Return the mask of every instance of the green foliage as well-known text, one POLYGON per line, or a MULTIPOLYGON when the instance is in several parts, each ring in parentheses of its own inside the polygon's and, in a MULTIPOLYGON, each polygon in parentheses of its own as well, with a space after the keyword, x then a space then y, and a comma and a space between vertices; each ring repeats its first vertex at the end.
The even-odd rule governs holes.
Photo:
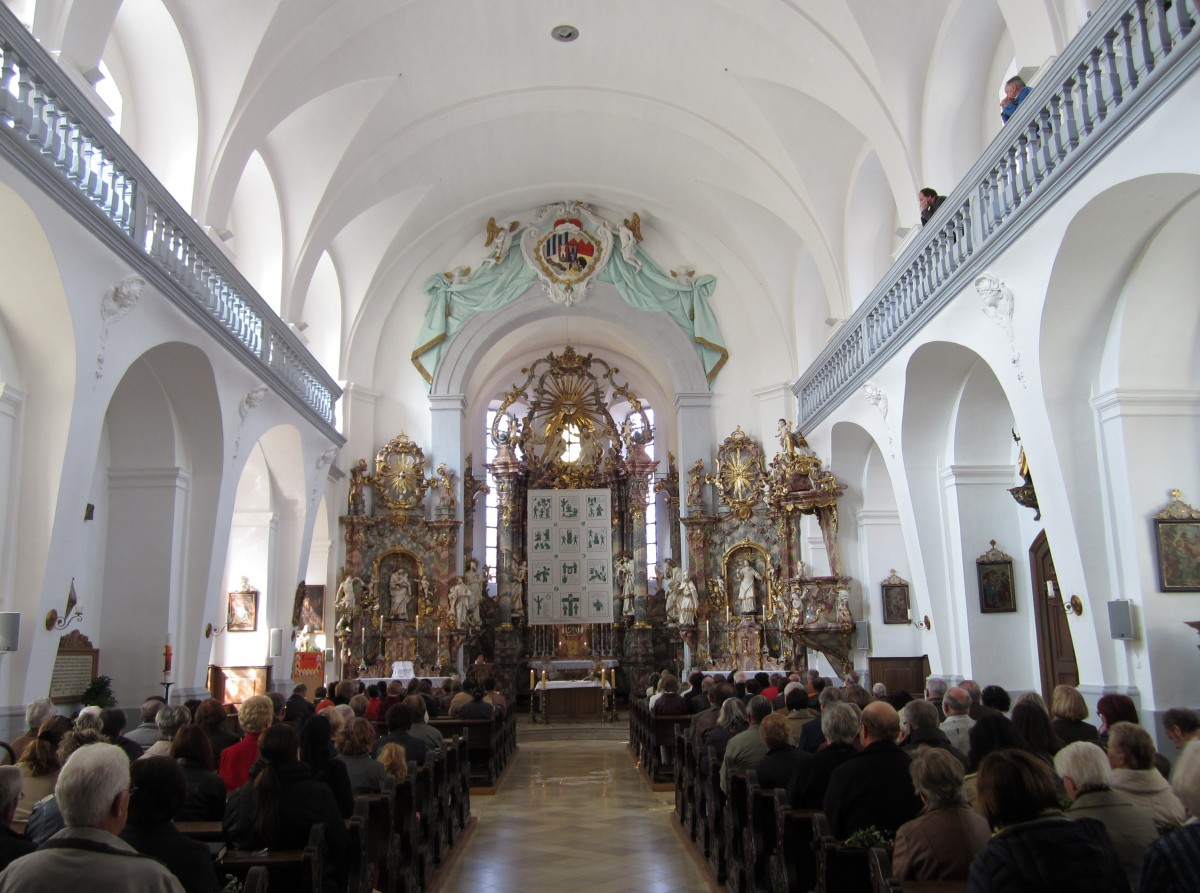
POLYGON ((116 706, 117 702, 111 686, 111 678, 100 674, 90 683, 83 693, 80 700, 83 706, 97 706, 103 708, 116 706))
POLYGON ((894 842, 891 835, 881 831, 872 825, 856 831, 847 838, 845 842, 846 846, 867 848, 876 847, 892 848, 894 842))

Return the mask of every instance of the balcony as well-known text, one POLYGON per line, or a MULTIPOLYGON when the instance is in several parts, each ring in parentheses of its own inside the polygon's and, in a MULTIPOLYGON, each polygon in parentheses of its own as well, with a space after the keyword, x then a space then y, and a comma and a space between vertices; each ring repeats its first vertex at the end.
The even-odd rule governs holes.
POLYGON ((1038 84, 927 225, 792 388, 800 402, 800 426, 807 431, 829 415, 993 261, 1138 122, 1157 107, 1200 63, 1197 0, 1111 0, 1095 13, 1058 59, 1040 74, 1038 84))
POLYGON ((187 314, 196 321, 338 445, 345 441, 334 426, 334 406, 342 391, 203 230, 176 201, 5 6, 0 3, 0 152, 187 314))

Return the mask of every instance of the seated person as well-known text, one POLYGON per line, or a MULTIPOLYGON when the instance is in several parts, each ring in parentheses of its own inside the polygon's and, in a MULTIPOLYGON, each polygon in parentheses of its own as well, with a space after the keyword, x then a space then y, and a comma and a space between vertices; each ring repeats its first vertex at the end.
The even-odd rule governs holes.
POLYGON ((472 699, 459 710, 458 718, 465 720, 486 719, 493 719, 496 713, 495 708, 485 700, 486 693, 483 688, 476 688, 472 693, 472 699))
POLYGON ((1161 835, 1183 824, 1187 817, 1183 806, 1163 776, 1154 766, 1155 749, 1149 734, 1140 726, 1121 721, 1111 727, 1108 742, 1108 760, 1113 771, 1111 785, 1114 790, 1124 795, 1153 820, 1161 835))
POLYGON ((967 763, 967 757, 952 745, 946 734, 939 727, 937 710, 932 703, 924 700, 914 700, 905 705, 899 712, 901 727, 899 742, 903 750, 912 758, 919 748, 926 747, 944 750, 960 761, 965 770, 967 763))
POLYGON ((659 682, 660 692, 656 697, 651 699, 650 710, 652 716, 674 716, 689 714, 687 700, 679 694, 679 681, 675 676, 664 674, 659 682))
POLYGON ((160 739, 145 749, 144 756, 160 756, 173 757, 173 742, 176 732, 191 720, 191 715, 187 707, 182 705, 165 705, 156 713, 155 722, 160 734, 160 739))
POLYGON ((788 802, 793 809, 822 809, 826 791, 831 773, 858 752, 853 745, 859 730, 861 712, 856 705, 838 701, 827 705, 818 719, 827 745, 798 767, 788 785, 788 802))
POLYGON ((1097 727, 1084 721, 1089 714, 1087 705, 1077 688, 1066 685, 1057 685, 1054 689, 1051 700, 1052 729, 1059 742, 1064 745, 1079 741, 1088 741, 1099 745, 1099 732, 1097 727))
POLYGON ((396 743, 404 747, 408 763, 415 768, 424 764, 427 751, 426 745, 423 740, 411 735, 409 731, 412 725, 412 717, 410 711, 402 704, 396 704, 389 709, 386 720, 389 733, 375 742, 372 751, 373 755, 377 755, 387 743, 396 743))
POLYGON ((1192 816, 1182 827, 1156 840, 1147 850, 1143 864, 1139 888, 1142 892, 1181 893, 1195 889, 1196 881, 1200 874, 1200 762, 1200 741, 1193 740, 1186 745, 1173 773, 1173 790, 1192 816))
POLYGON ((1127 893, 1129 887, 1118 857, 1102 822, 1086 817, 1072 822, 1060 811, 1055 777, 1042 760, 1021 750, 1005 749, 989 753, 979 765, 976 805, 991 827, 999 829, 972 862, 968 875, 967 890, 976 893, 1007 891, 1026 893, 1060 893, 1084 889, 1092 893, 1127 893))
POLYGON ((798 749, 791 744, 791 730, 787 719, 781 712, 774 712, 764 718, 759 725, 759 732, 767 749, 766 753, 753 768, 757 774, 759 785, 764 790, 775 788, 785 789, 798 768, 814 756, 798 749))
POLYGON ((237 743, 226 746, 221 752, 218 763, 220 775, 224 781, 227 792, 231 792, 246 784, 249 778, 249 770, 258 757, 258 737, 272 724, 274 717, 274 708, 270 699, 262 695, 255 695, 245 700, 239 708, 238 715, 239 723, 246 736, 237 743))
POLYGON ((0 889, 8 893, 44 893, 49 890, 81 889, 102 890, 119 890, 123 893, 183 893, 183 887, 171 872, 155 859, 144 857, 118 836, 126 823, 130 794, 130 761, 120 748, 105 742, 79 748, 68 758, 59 775, 54 792, 67 825, 37 851, 14 861, 0 875, 0 889))
POLYGON ((347 767, 337 759, 333 741, 335 736, 325 716, 314 716, 308 721, 300 733, 300 760, 311 771, 313 779, 326 785, 333 795, 344 819, 352 815, 354 797, 347 767))
POLYGON ((2 766, 0 770, 0 871, 17 858, 32 852, 36 849, 36 845, 22 834, 19 834, 11 829, 14 814, 21 795, 21 780, 20 771, 13 766, 2 766))
POLYGON ((421 740, 425 743, 427 751, 438 751, 443 748, 445 740, 441 730, 429 724, 426 701, 418 694, 414 694, 404 697, 400 702, 410 713, 411 725, 407 732, 414 737, 421 740))
POLYGON ((1097 819, 1103 823, 1115 847, 1129 882, 1136 888, 1147 847, 1159 837, 1154 823, 1148 815, 1135 807, 1128 799, 1111 788, 1111 770, 1105 752, 1093 742, 1073 742, 1055 754, 1054 764, 1071 804, 1064 814, 1071 819, 1089 817, 1097 819))
POLYGON ((326 889, 336 890, 344 880, 347 868, 345 858, 349 838, 344 819, 329 788, 314 778, 310 769, 298 759, 298 742, 294 732, 286 723, 268 726, 259 739, 259 759, 250 771, 251 783, 242 786, 228 798, 223 825, 226 844, 236 849, 254 852, 264 848, 275 850, 301 849, 306 846, 313 824, 324 824, 328 862, 324 877, 326 889))
POLYGON ((186 790, 185 800, 174 817, 175 821, 219 821, 223 818, 226 796, 224 782, 215 770, 210 740, 204 729, 194 723, 189 723, 179 729, 175 736, 173 747, 174 757, 182 772, 186 790))
POLYGON ((898 747, 899 716, 891 705, 883 701, 874 701, 862 710, 860 731, 861 751, 847 760, 831 774, 823 805, 833 834, 841 841, 857 831, 872 826, 884 832, 894 834, 902 824, 916 817, 923 807, 915 791, 909 771, 910 758, 898 747))
POLYGON ((408 775, 407 759, 404 748, 400 745, 390 741, 380 751, 377 758, 378 762, 382 765, 387 776, 391 778, 398 784, 404 782, 408 775))
MULTIPOLYGON (((963 790, 963 763, 947 749, 924 747, 915 751, 909 768, 914 786, 924 805, 921 814, 898 828, 893 854, 893 873, 900 881, 966 880, 971 861, 987 845, 991 832, 986 820, 966 803, 963 790)), ((924 704, 936 719, 936 711, 931 704, 924 704)))
POLYGON ((34 805, 44 798, 53 794, 62 763, 57 751, 65 735, 72 730, 72 723, 68 718, 55 714, 43 723, 36 737, 19 756, 17 767, 20 771, 22 782, 22 797, 15 814, 16 821, 27 821, 34 805))
POLYGON ((172 819, 184 802, 187 793, 182 771, 172 758, 161 756, 144 756, 130 766, 131 784, 127 823, 119 836, 139 852, 160 861, 179 879, 187 893, 216 893, 219 887, 217 874, 212 856, 206 844, 182 834, 175 826, 172 819))
POLYGON ((749 723, 745 706, 736 696, 731 696, 721 704, 716 724, 705 739, 705 749, 701 756, 701 773, 706 776, 712 772, 719 772, 724 760, 728 744, 733 737, 746 729, 749 723), (715 748, 715 764, 709 765, 708 747, 715 748))
POLYGON ((382 789, 382 781, 386 773, 382 764, 371 757, 371 749, 376 737, 373 726, 366 718, 356 717, 344 726, 337 735, 337 760, 343 763, 346 767, 351 788, 355 795, 362 794, 380 793, 382 789))

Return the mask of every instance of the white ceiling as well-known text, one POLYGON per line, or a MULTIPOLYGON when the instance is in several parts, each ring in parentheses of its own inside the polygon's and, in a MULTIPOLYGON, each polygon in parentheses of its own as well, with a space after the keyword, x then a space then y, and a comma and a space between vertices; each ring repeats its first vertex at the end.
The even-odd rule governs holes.
MULTIPOLYGON (((1086 0, 484 0, 60 0, 48 3, 6 0, 64 62, 85 73, 103 62, 120 94, 120 131, 201 223, 233 233, 229 245, 243 270, 286 320, 307 323, 311 350, 339 377, 365 382, 416 375, 405 364, 426 302, 420 287, 431 274, 479 262, 486 218, 530 220, 532 208, 555 200, 582 198, 615 223, 637 209, 650 255, 667 268, 686 263, 719 278, 713 305, 730 347, 729 379, 744 389, 797 376, 830 333, 826 320, 845 318, 890 264, 898 230, 917 222, 916 189, 927 184, 948 192, 999 128, 997 98, 1006 73, 1046 62, 1076 29, 1086 0), (577 41, 559 44, 550 29, 565 23, 580 29, 577 41)), ((619 348, 619 326, 590 332, 598 347, 619 348)), ((512 338, 499 348, 508 363, 512 338)))

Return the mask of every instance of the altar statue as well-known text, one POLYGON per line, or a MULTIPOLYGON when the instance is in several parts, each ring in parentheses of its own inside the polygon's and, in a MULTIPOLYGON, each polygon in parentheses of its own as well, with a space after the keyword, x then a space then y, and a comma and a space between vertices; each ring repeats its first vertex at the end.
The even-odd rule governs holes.
POLYGON ((697 459, 690 470, 688 488, 686 498, 686 504, 690 507, 701 506, 703 499, 703 488, 705 481, 704 464, 701 459, 697 459))
POLYGON ((412 598, 412 583, 410 573, 405 568, 399 568, 389 577, 389 602, 390 616, 402 619, 408 619, 412 598))
POLYGON ((361 578, 348 574, 339 586, 335 599, 335 606, 338 611, 353 614, 357 608, 358 596, 355 586, 356 582, 360 587, 364 585, 361 578))
POLYGON ((684 583, 683 573, 681 567, 677 567, 672 570, 670 579, 667 585, 665 607, 668 622, 679 622, 679 603, 684 583))
POLYGON ((698 595, 696 586, 690 578, 685 578, 680 587, 680 592, 677 599, 678 621, 681 626, 691 626, 695 625, 698 606, 698 595))
POLYGON ((523 616, 525 600, 525 592, 528 576, 528 569, 527 562, 521 561, 518 565, 514 574, 514 594, 512 602, 512 613, 514 617, 519 617, 523 616))
POLYGON ((614 578, 618 586, 619 598, 621 602, 621 613, 625 616, 635 616, 634 598, 635 580, 632 559, 627 557, 619 557, 614 560, 614 578))
POLYGON ((470 589, 461 577, 455 577, 455 583, 451 587, 448 594, 449 606, 455 620, 456 628, 464 629, 468 628, 470 617, 470 604, 471 594, 470 589))
POLYGON ((487 567, 481 575, 477 559, 471 558, 468 563, 462 579, 469 592, 469 616, 475 626, 481 625, 480 609, 488 575, 487 567))
POLYGON ((365 515, 364 479, 367 473, 367 463, 365 459, 361 459, 352 466, 350 472, 350 482, 348 498, 348 515, 365 515))
POLYGON ((755 614, 757 609, 757 599, 756 582, 762 580, 762 576, 747 558, 742 558, 739 563, 736 572, 739 582, 739 591, 737 601, 737 614, 755 614))

